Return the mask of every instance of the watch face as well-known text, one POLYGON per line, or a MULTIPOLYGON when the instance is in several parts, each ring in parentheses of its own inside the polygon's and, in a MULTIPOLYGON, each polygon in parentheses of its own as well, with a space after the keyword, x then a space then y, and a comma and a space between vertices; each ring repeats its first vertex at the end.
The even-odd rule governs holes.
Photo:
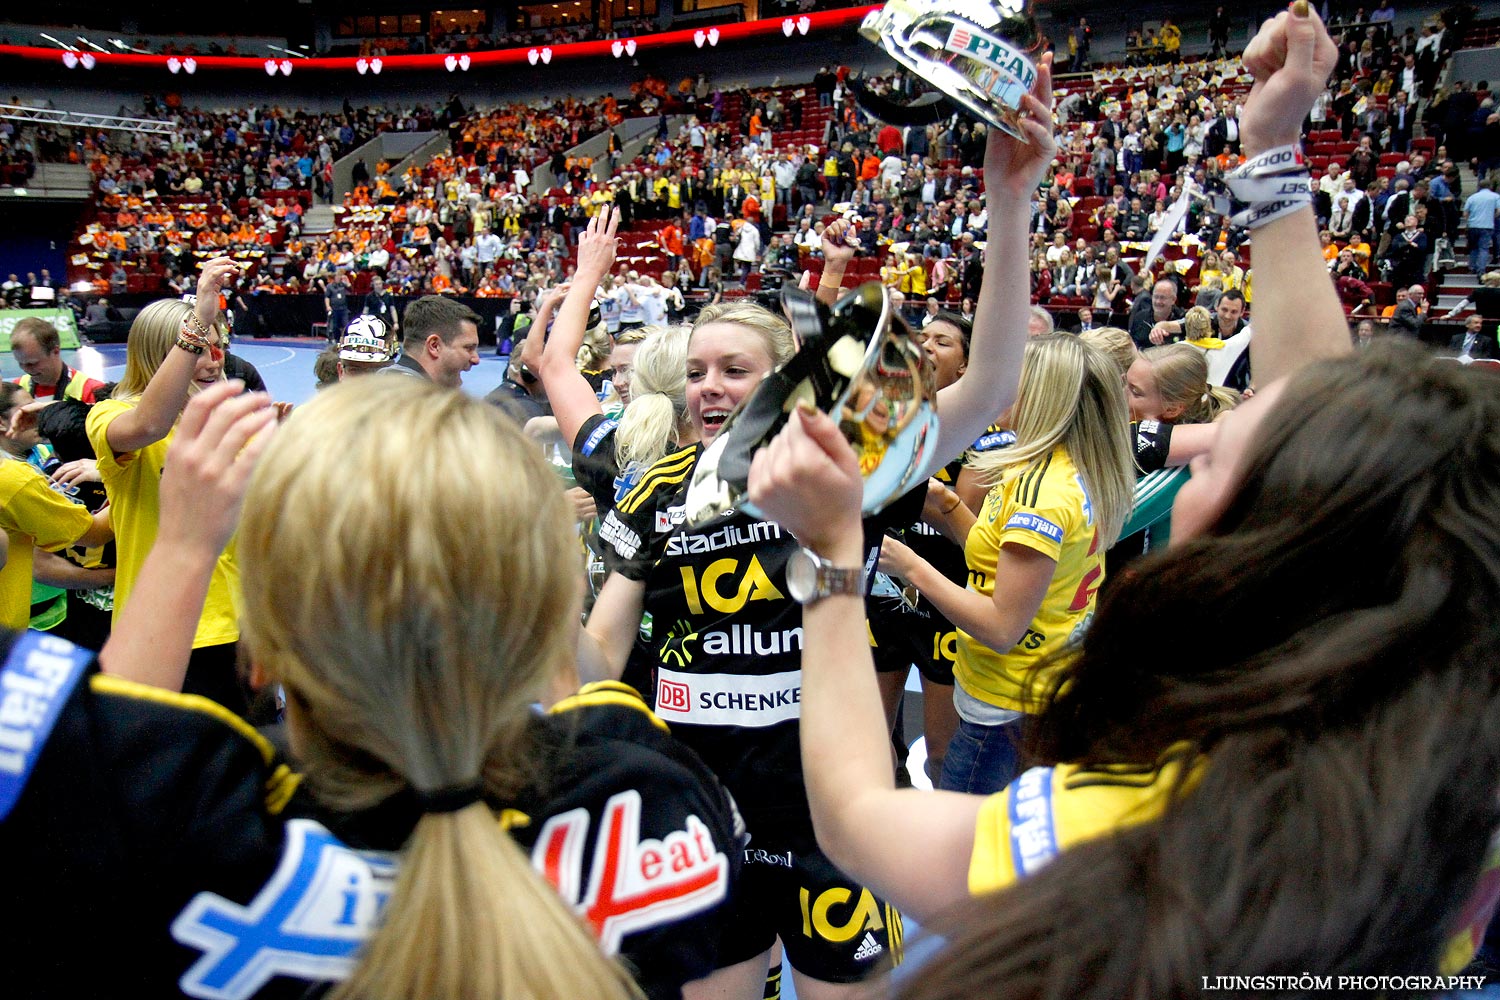
POLYGON ((800 603, 807 603, 816 596, 817 588, 818 568, 816 558, 805 549, 799 548, 788 559, 786 566, 786 578, 789 595, 800 603))

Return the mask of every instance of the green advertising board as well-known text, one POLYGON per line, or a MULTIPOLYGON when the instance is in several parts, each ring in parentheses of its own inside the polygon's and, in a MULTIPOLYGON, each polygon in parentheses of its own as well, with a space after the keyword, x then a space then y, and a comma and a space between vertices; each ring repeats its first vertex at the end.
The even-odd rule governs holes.
POLYGON ((16 309, 0 310, 0 351, 9 352, 11 331, 19 320, 30 318, 40 319, 51 324, 58 330, 62 349, 77 349, 80 345, 79 334, 74 314, 69 308, 50 308, 48 309, 16 309))

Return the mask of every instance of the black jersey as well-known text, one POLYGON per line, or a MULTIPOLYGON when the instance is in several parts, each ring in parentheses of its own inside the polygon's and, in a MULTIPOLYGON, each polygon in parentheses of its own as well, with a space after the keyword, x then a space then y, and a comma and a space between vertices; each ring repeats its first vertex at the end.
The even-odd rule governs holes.
MULTIPOLYGON (((896 584, 878 573, 875 589, 870 598, 868 612, 872 623, 883 622, 887 628, 919 627, 923 634, 917 641, 923 644, 930 642, 927 629, 945 633, 953 630, 953 626, 928 598, 919 594, 913 604, 902 596, 896 584)), ((966 585, 968 570, 963 548, 923 521, 918 507, 916 517, 906 524, 892 529, 890 534, 904 543, 952 582, 966 585)), ((1012 445, 1016 441, 1014 432, 992 424, 963 456, 955 459, 936 473, 935 477, 951 489, 956 486, 960 474, 971 456, 979 455, 1012 445)))
MULTIPOLYGON (((604 519, 599 534, 612 569, 645 584, 644 610, 652 619, 651 654, 657 714, 672 725, 674 734, 698 752, 734 795, 749 822, 751 835, 766 826, 789 835, 812 835, 798 744, 801 686, 802 608, 788 596, 784 565, 799 543, 775 522, 732 511, 695 530, 685 527, 685 493, 702 445, 695 445, 668 456, 648 469, 639 482, 604 519)), ((868 579, 886 523, 910 523, 925 493, 925 483, 879 516, 866 521, 868 579)))
POLYGON ((635 470, 636 476, 622 475, 616 456, 616 433, 620 421, 601 414, 596 414, 589 417, 580 428, 572 445, 572 469, 577 483, 588 491, 600 512, 607 511, 622 499, 642 470, 635 470))
POLYGON ((1172 430, 1174 425, 1157 420, 1153 419, 1130 423, 1130 431, 1138 477, 1164 469, 1169 455, 1172 430))
MULTIPOLYGON (((0 932, 11 956, 7 994, 18 997, 169 996, 253 998, 317 996, 350 972, 394 885, 403 844, 421 815, 408 792, 356 815, 321 808, 264 736, 217 704, 88 672, 91 656, 52 636, 31 633, 18 639, 0 674, 0 854, 5 860, 6 905, 0 908, 0 932)), ((681 983, 712 972, 727 897, 743 855, 732 803, 692 754, 676 744, 630 688, 593 685, 534 722, 537 776, 510 801, 491 803, 498 820, 610 950, 626 959, 651 997, 677 996, 681 983)))

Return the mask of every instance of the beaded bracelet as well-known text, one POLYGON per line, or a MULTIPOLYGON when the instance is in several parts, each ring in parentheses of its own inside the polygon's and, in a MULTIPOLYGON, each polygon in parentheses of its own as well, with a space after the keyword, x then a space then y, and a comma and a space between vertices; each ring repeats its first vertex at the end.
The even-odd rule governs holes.
POLYGON ((192 329, 187 318, 185 316, 180 327, 177 338, 177 346, 192 353, 201 354, 210 346, 210 342, 206 334, 200 335, 192 329))
POLYGON ((211 331, 199 318, 195 311, 191 311, 184 317, 184 325, 191 323, 201 337, 206 340, 210 335, 211 331))

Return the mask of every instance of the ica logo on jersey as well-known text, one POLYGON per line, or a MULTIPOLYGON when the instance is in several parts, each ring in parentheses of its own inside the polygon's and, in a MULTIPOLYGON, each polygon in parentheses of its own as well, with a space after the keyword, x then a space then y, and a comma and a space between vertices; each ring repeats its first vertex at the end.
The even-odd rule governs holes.
POLYGON ((699 573, 691 566, 679 566, 683 583, 684 598, 692 614, 703 615, 708 608, 718 613, 730 614, 741 611, 749 601, 784 600, 784 595, 773 583, 756 556, 752 556, 746 561, 726 557, 712 562, 699 573))

